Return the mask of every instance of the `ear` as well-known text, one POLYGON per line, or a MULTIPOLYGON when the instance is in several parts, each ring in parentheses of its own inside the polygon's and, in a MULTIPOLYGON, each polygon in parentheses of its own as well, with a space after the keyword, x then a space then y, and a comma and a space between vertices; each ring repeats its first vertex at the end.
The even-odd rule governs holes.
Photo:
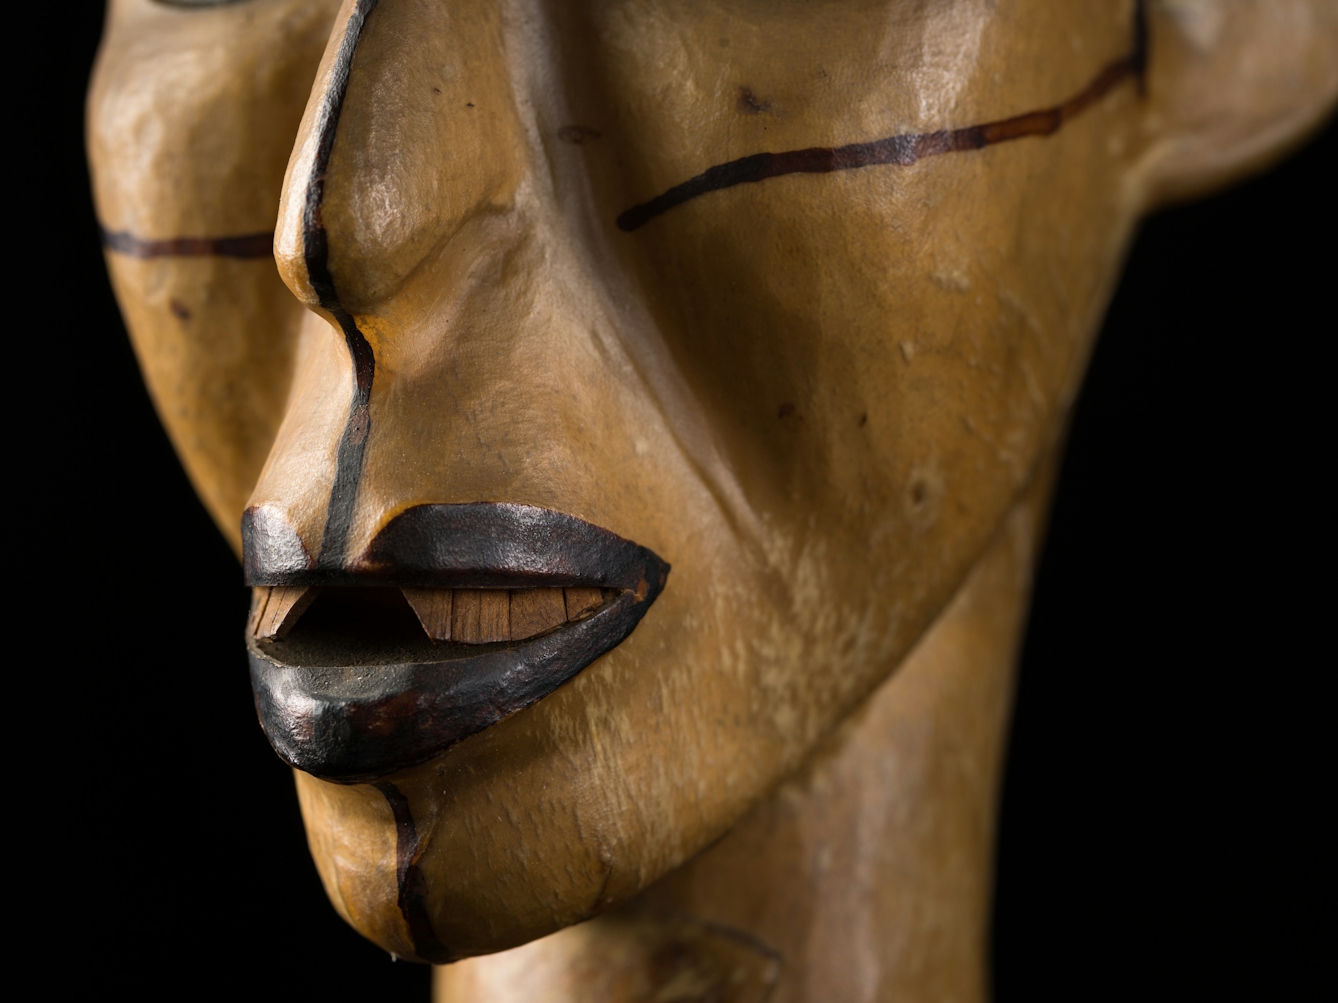
POLYGON ((1141 162, 1138 178, 1145 207, 1203 193, 1270 164, 1322 124, 1338 97, 1338 3, 1333 0, 1140 0, 1147 3, 1149 53, 1146 126, 1152 140, 1141 162))

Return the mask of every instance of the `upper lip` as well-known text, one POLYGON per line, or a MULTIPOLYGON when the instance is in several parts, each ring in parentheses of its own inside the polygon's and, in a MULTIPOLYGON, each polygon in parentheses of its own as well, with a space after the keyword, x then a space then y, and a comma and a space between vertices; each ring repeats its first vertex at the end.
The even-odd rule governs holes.
POLYGON ((338 568, 319 567, 286 521, 271 509, 249 509, 243 519, 244 565, 247 584, 259 586, 384 586, 460 588, 600 587, 619 591, 592 615, 527 640, 470 649, 459 646, 411 653, 408 657, 355 664, 305 664, 248 635, 252 682, 260 723, 276 752, 292 766, 338 783, 369 781, 428 759, 444 749, 544 697, 627 637, 662 590, 670 567, 650 550, 570 515, 531 506, 507 503, 418 505, 403 512, 384 527, 361 555, 338 568))

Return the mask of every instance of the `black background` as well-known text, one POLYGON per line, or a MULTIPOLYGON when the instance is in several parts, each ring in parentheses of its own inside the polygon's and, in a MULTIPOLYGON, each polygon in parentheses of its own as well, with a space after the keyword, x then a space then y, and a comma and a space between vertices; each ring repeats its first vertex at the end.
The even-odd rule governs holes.
MULTIPOLYGON (((1280 168, 1217 199, 1154 216, 1136 242, 1077 409, 1026 640, 1004 791, 992 952, 998 1001, 1292 997, 1309 994, 1330 946, 1320 935, 1332 915, 1322 804, 1331 801, 1332 720, 1327 707, 1331 490, 1321 486, 1333 464, 1329 343, 1333 340, 1335 129, 1280 168)), ((246 602, 237 565, 192 494, 149 405, 103 271, 82 154, 82 97, 100 26, 90 4, 45 33, 45 62, 24 100, 34 119, 18 162, 25 172, 13 208, 29 214, 23 287, 9 289, 10 363, 27 358, 11 391, 13 566, 26 576, 11 594, 11 714, 10 855, 26 893, 11 900, 52 990, 105 982, 141 996, 426 1000, 428 970, 392 961, 341 923, 327 903, 307 854, 290 777, 256 727, 238 631, 246 602)))

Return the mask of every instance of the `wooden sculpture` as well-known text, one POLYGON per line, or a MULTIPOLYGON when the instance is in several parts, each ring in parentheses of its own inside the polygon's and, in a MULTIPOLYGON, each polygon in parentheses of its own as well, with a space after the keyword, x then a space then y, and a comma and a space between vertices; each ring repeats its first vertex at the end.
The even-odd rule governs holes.
POLYGON ((1329 0, 733 0, 696 4, 667 0, 114 0, 89 102, 89 151, 110 272, 157 408, 199 493, 242 559, 255 599, 246 637, 260 724, 295 774, 311 848, 334 908, 359 931, 399 957, 436 963, 439 1000, 980 1000, 996 791, 1015 652, 1062 429, 1124 253, 1141 213, 1258 169, 1320 122, 1338 95, 1338 5, 1329 0))

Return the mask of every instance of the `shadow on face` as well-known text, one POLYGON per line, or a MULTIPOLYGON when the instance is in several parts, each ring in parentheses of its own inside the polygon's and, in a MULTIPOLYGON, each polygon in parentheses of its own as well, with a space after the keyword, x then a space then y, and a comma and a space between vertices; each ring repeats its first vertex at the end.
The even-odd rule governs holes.
POLYGON ((1318 115, 1335 88, 1321 48, 1288 37, 1295 81, 1240 109, 1186 97, 1268 32, 1301 31, 1247 11, 1201 45, 1194 13, 1147 13, 1134 3, 917 2, 465 4, 447 7, 424 0, 252 0, 211 6, 115 0, 89 104, 90 149, 112 276, 157 405, 200 494, 243 557, 256 598, 248 639, 261 718, 276 749, 295 765, 312 848, 333 903, 359 930, 398 955, 440 961, 517 945, 620 903, 720 836, 896 667, 959 585, 1056 442, 1136 215, 1155 199, 1247 167, 1318 115), (1266 144, 1252 140, 1282 105, 1291 111, 1266 144))

